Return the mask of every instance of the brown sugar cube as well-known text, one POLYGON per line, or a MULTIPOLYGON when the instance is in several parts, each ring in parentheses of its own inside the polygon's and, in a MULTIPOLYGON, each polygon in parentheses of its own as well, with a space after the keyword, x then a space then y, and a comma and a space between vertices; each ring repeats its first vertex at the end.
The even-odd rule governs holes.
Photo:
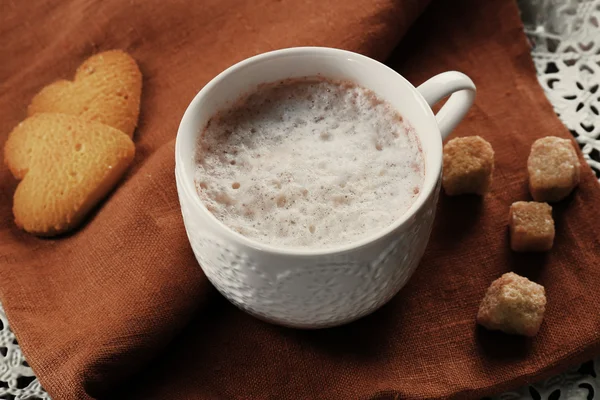
POLYGON ((490 143, 478 136, 471 136, 469 137, 456 138, 447 142, 443 151, 443 173, 442 184, 447 195, 474 194, 484 195, 487 192, 491 184, 494 167, 494 152, 490 143))
POLYGON ((552 247, 555 235, 555 231, 554 222, 552 216, 552 207, 546 203, 530 202, 519 201, 512 204, 509 213, 509 224, 511 247, 513 251, 522 252, 549 251, 552 247))
POLYGON ((533 199, 537 201, 555 202, 563 199, 570 194, 573 189, 579 184, 580 178, 580 163, 575 148, 570 140, 549 136, 537 140, 533 143, 528 160, 529 188, 533 199))
POLYGON ((480 305, 477 317, 477 323, 490 330, 499 330, 509 334, 515 334, 527 336, 535 336, 539 330, 545 310, 546 300, 544 287, 512 272, 510 272, 493 281, 480 305))

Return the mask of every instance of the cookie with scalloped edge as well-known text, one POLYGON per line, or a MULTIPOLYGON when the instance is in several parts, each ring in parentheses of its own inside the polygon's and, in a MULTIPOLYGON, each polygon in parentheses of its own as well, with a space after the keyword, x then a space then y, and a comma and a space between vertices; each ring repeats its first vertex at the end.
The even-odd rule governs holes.
POLYGON ((60 113, 76 115, 90 121, 97 121, 125 132, 128 136, 132 137, 138 121, 142 83, 142 75, 135 60, 128 54, 120 50, 110 50, 92 56, 82 63, 77 70, 73 81, 59 80, 43 88, 33 99, 28 108, 28 116, 40 113, 60 113))
POLYGON ((50 236, 66 232, 76 227, 81 223, 88 212, 106 196, 122 177, 133 159, 135 148, 131 138, 121 131, 103 124, 67 114, 47 113, 38 113, 20 123, 10 134, 5 147, 5 162, 14 176, 20 180, 14 195, 13 212, 16 225, 28 232, 42 236, 50 236))

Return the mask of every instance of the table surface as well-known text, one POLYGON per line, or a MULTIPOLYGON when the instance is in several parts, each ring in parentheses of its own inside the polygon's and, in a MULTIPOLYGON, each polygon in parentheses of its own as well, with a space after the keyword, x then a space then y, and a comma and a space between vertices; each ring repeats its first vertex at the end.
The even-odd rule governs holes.
MULTIPOLYGON (((525 31, 532 44, 532 55, 541 85, 561 120, 572 133, 580 145, 585 158, 600 180, 600 0, 517 0, 522 13, 525 31)), ((600 358, 570 369, 545 381, 536 383, 493 397, 494 400, 580 400, 600 398, 596 393, 600 387, 600 358)), ((4 312, 0 304, 0 399, 29 400, 49 400, 50 396, 45 392, 26 361, 14 335, 11 330, 4 312)))

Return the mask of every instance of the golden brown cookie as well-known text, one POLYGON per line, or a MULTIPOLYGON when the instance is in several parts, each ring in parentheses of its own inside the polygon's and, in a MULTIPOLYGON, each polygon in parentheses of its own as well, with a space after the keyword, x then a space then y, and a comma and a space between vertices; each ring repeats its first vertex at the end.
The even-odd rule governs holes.
POLYGON ((10 134, 5 147, 5 162, 15 177, 22 180, 15 191, 13 209, 16 224, 28 232, 43 236, 49 236, 65 232, 77 226, 83 218, 114 186, 121 177, 133 159, 135 150, 132 140, 124 133, 109 126, 70 115, 50 113, 40 113, 28 118, 17 126, 10 134))
POLYGON ((138 120, 142 82, 142 75, 134 59, 124 52, 117 49, 97 54, 89 58, 77 69, 74 81, 60 80, 45 87, 34 97, 28 108, 28 116, 40 113, 62 113, 80 116, 87 120, 100 122, 125 132, 128 136, 132 137, 138 120))

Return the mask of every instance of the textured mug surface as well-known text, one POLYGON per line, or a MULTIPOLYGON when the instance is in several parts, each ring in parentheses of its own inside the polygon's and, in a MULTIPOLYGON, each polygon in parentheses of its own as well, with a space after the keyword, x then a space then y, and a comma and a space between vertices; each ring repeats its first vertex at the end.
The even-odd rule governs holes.
POLYGON ((243 61, 224 71, 205 86, 193 100, 184 115, 177 134, 175 175, 185 228, 196 258, 209 280, 223 295, 240 308, 264 320, 283 325, 302 328, 319 328, 344 324, 371 313, 391 299, 406 283, 416 268, 425 250, 431 232, 441 181, 442 140, 466 113, 473 101, 475 87, 469 78, 459 72, 448 72, 438 75, 416 88, 397 73, 379 62, 358 54, 337 49, 306 47, 279 50, 259 55, 243 61), (377 233, 350 244, 325 249, 277 247, 251 240, 226 227, 207 210, 196 191, 194 179, 196 145, 203 128, 211 116, 260 84, 289 78, 315 75, 352 81, 371 90, 394 106, 414 129, 421 143, 426 169, 422 191, 410 209, 393 224, 377 233), (436 117, 429 106, 449 94, 453 94, 436 117))

